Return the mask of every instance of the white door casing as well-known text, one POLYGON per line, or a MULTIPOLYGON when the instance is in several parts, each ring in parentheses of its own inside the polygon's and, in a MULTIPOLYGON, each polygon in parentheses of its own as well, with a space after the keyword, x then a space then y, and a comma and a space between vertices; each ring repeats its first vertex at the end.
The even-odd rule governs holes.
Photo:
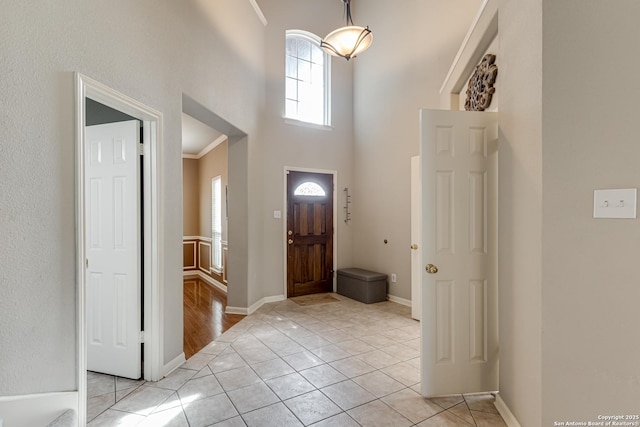
POLYGON ((144 229, 143 237, 145 250, 143 254, 144 285, 144 379, 148 381, 158 381, 182 362, 179 357, 165 364, 163 355, 164 343, 164 269, 160 260, 165 251, 164 234, 163 181, 159 171, 163 153, 163 115, 158 111, 83 74, 75 72, 75 112, 76 158, 75 162, 76 180, 76 244, 77 310, 77 353, 78 425, 85 425, 87 421, 87 333, 86 292, 86 238, 85 163, 86 99, 89 98, 122 112, 141 121, 143 129, 144 154, 142 162, 144 229))
POLYGON ((122 122, 86 127, 85 165, 86 235, 87 365, 88 370, 130 378, 137 379, 141 377, 141 273, 140 189, 138 145, 139 141, 139 121, 122 122))
POLYGON ((422 200, 421 187, 420 156, 413 156, 411 159, 411 258, 411 308, 412 318, 420 321, 422 308, 421 298, 422 274, 422 242, 421 235, 422 221, 421 206, 422 200))
POLYGON ((498 390, 497 256, 497 113, 422 110, 420 118, 422 183, 422 247, 423 251, 422 274, 422 361, 421 378, 422 394, 427 397, 498 390), (433 264, 438 270, 430 274, 426 270, 427 264, 433 264))

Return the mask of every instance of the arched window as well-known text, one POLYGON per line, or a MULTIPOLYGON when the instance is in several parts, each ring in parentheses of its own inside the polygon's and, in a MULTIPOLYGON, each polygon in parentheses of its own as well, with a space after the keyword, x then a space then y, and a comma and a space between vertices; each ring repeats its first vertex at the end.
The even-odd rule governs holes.
POLYGON ((285 102, 285 117, 291 119, 322 125, 330 126, 330 57, 320 47, 321 38, 309 32, 298 30, 286 30, 286 43, 285 102))
POLYGON ((326 192, 321 186, 314 182, 307 181, 302 183, 295 188, 294 193, 295 196, 303 196, 322 197, 326 196, 326 192))

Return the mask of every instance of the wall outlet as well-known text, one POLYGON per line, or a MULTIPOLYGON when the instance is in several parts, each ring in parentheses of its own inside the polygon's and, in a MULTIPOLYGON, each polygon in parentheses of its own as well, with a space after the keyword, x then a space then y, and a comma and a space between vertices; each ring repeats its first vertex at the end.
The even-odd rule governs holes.
POLYGON ((391 281, 392 283, 396 283, 396 280, 397 278, 395 273, 392 273, 391 276, 391 281))

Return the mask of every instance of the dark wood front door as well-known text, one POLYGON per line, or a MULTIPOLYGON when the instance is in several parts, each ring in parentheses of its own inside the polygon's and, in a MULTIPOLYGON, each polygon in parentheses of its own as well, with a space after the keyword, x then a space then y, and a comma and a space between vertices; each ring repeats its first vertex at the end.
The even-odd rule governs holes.
POLYGON ((333 175, 316 173, 288 171, 287 180, 287 233, 286 237, 288 245, 287 258, 287 296, 291 297, 333 291, 333 175))

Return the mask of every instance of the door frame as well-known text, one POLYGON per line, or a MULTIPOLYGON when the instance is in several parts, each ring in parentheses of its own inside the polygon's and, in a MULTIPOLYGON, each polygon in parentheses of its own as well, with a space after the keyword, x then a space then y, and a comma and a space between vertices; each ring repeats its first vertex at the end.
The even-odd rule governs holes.
POLYGON ((86 97, 92 99, 140 120, 143 126, 143 139, 144 149, 142 178, 143 182, 144 235, 143 242, 145 249, 141 267, 144 274, 144 323, 145 327, 144 340, 144 380, 158 381, 162 375, 161 369, 163 365, 163 303, 164 275, 160 265, 160 254, 164 244, 162 224, 163 220, 161 206, 162 182, 158 169, 161 162, 161 149, 163 142, 163 117, 161 113, 95 80, 76 72, 75 77, 75 107, 76 112, 75 131, 75 193, 76 225, 77 341, 78 420, 80 425, 86 425, 87 371, 87 331, 85 262, 86 258, 85 178, 84 160, 85 156, 86 97))
POLYGON ((411 218, 410 223, 411 233, 411 314, 413 319, 420 321, 422 317, 422 229, 422 176, 421 172, 420 155, 412 156, 410 160, 411 174, 411 218), (414 244, 418 245, 417 249, 413 249, 414 244))
MULTIPOLYGON (((331 170, 308 168, 289 166, 284 166, 283 181, 283 213, 282 217, 283 221, 282 232, 283 258, 283 296, 286 301, 288 293, 287 285, 288 283, 288 248, 287 239, 283 236, 287 235, 288 194, 287 189, 288 171, 324 174, 333 176, 333 257, 333 263, 332 270, 337 271, 336 267, 338 263, 337 236, 338 235, 337 210, 337 184, 338 172, 335 170, 331 170)), ((332 280, 333 292, 336 292, 336 274, 334 274, 332 280)))

